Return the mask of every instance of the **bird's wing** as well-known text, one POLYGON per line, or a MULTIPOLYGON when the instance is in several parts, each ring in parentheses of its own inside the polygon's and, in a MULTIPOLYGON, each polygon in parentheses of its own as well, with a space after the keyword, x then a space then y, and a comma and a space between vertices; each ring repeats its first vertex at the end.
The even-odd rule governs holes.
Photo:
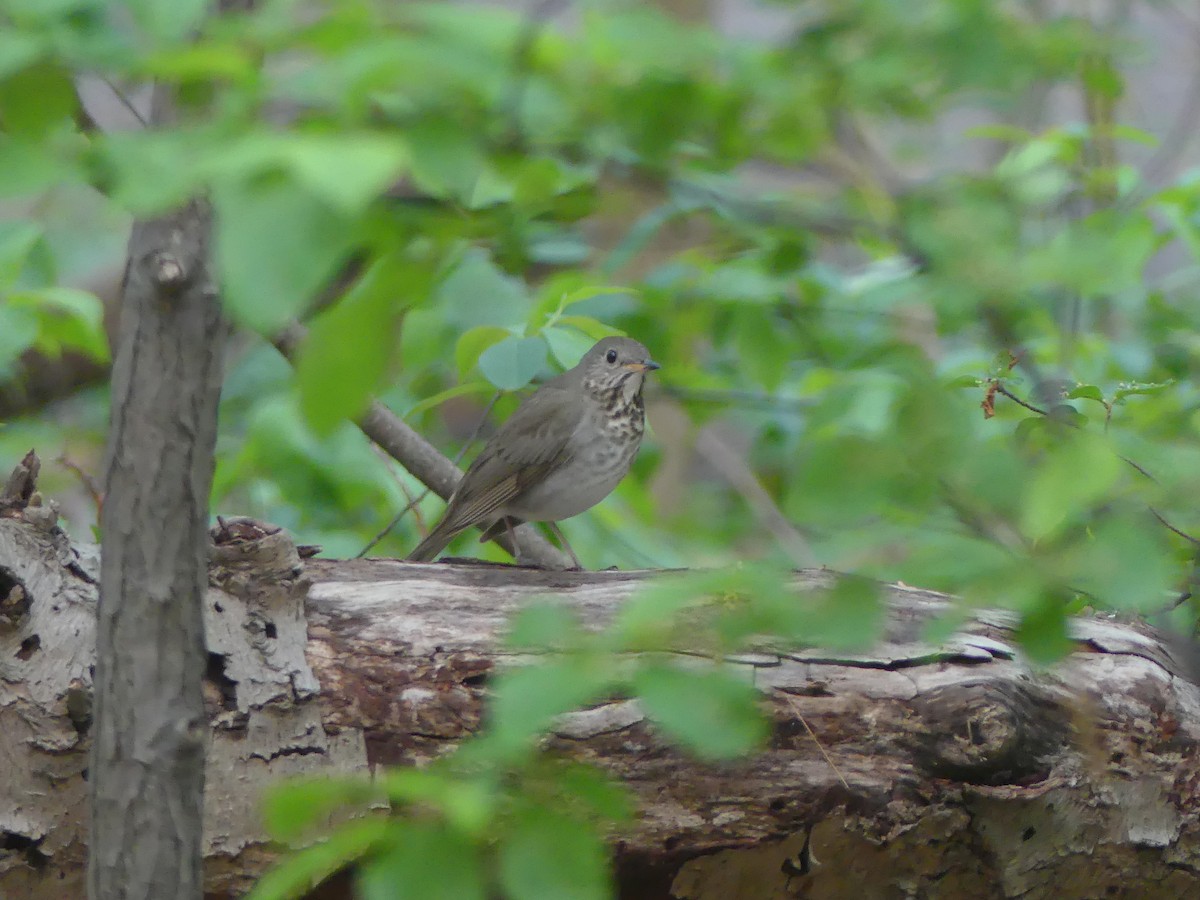
POLYGON ((570 439, 582 415, 582 407, 577 396, 556 386, 551 382, 544 386, 521 405, 490 440, 468 469, 446 512, 445 519, 463 527, 493 518, 503 506, 519 496, 531 486, 541 482, 547 474, 565 463, 570 457, 570 439))

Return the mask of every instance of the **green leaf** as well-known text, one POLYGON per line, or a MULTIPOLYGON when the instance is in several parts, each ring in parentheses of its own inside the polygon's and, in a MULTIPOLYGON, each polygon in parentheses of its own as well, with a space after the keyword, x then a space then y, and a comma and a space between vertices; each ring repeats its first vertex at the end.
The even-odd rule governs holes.
POLYGON ((30 66, 46 49, 46 41, 43 36, 23 31, 10 27, 0 30, 0 78, 6 78, 30 66))
POLYGON ((613 678, 609 660, 582 654, 572 654, 561 658, 505 672, 498 677, 490 710, 493 734, 504 752, 523 749, 529 741, 549 728, 555 717, 578 708, 602 694, 613 678))
POLYGON ((1010 143, 1023 143, 1029 141, 1031 137, 1029 130, 1005 123, 985 123, 985 124, 969 127, 962 132, 964 137, 995 140, 1010 143))
POLYGON ((1040 597, 1035 608, 1024 614, 1014 634, 1023 650, 1035 664, 1050 665, 1064 658, 1074 647, 1067 628, 1066 606, 1063 598, 1055 593, 1047 593, 1040 597))
POLYGON ((337 871, 368 853, 387 837, 392 826, 381 815, 349 823, 338 828, 325 841, 292 854, 260 878, 244 900, 295 900, 309 893, 313 887, 337 871))
POLYGON ((273 179, 266 182, 233 182, 220 184, 214 189, 216 259, 226 305, 232 314, 248 326, 265 333, 274 332, 308 305, 317 289, 331 276, 352 245, 351 225, 327 205, 292 183, 273 179))
POLYGON ((9 287, 16 283, 26 265, 27 260, 42 237, 43 231, 39 225, 31 221, 14 220, 0 222, 0 288, 9 287))
POLYGON ((1128 396, 1139 396, 1160 394, 1175 383, 1173 379, 1169 381, 1149 383, 1134 382, 1120 384, 1114 394, 1114 404, 1123 402, 1128 396))
POLYGON ((490 165, 482 164, 473 186, 465 196, 465 203, 468 209, 480 210, 511 202, 514 194, 514 186, 511 179, 490 165))
POLYGON ((1024 532, 1037 541, 1049 537, 1105 496, 1121 473, 1123 464, 1109 445, 1101 437, 1073 431, 1051 448, 1046 459, 1027 483, 1024 495, 1021 521, 1024 532))
POLYGON ((742 564, 720 568, 659 576, 638 591, 621 608, 613 625, 605 634, 605 645, 618 652, 640 652, 673 649, 681 639, 693 648, 708 635, 698 631, 702 623, 710 624, 714 635, 722 639, 722 646, 739 646, 749 636, 768 633, 789 636, 808 633, 806 618, 793 586, 790 570, 766 561, 752 565, 742 564))
POLYGON ((295 840, 317 827, 327 825, 329 818, 334 812, 349 806, 357 806, 380 796, 380 790, 366 778, 311 776, 297 777, 274 784, 268 788, 263 801, 263 816, 268 831, 275 839, 286 842, 295 840))
POLYGON ((275 168, 283 168, 310 193, 341 213, 350 216, 358 214, 401 174, 407 158, 404 144, 396 139, 371 133, 341 135, 251 135, 237 148, 232 148, 222 161, 221 170, 236 176, 257 175, 275 168))
POLYGON ((300 349, 297 365, 297 379, 302 409, 308 422, 318 434, 327 435, 342 421, 355 419, 366 409, 371 397, 382 385, 398 345, 398 324, 403 302, 396 288, 403 281, 401 267, 390 257, 376 262, 340 302, 317 317, 300 349))
POLYGON ((508 330, 494 325, 486 325, 473 328, 463 333, 457 341, 455 349, 455 360, 458 377, 462 380, 477 365, 480 355, 488 348, 512 336, 508 330))
POLYGON ((986 379, 970 375, 961 375, 953 378, 946 383, 946 387, 954 389, 963 388, 978 388, 983 386, 987 383, 986 379))
POLYGON ((210 163, 210 155, 219 152, 215 147, 217 136, 192 129, 181 128, 163 131, 140 131, 114 132, 93 139, 94 164, 110 183, 109 191, 113 199, 133 213, 147 216, 161 213, 184 202, 203 187, 210 163))
POLYGON ((433 119, 406 129, 405 134, 411 153, 411 170, 414 181, 424 191, 433 196, 454 199, 465 203, 470 200, 485 163, 484 157, 477 141, 470 136, 467 130, 448 120, 433 119))
POLYGON ((683 574, 668 574, 657 577, 641 588, 619 609, 612 627, 608 631, 615 649, 634 652, 642 650, 661 650, 675 631, 680 614, 711 602, 711 595, 742 589, 741 567, 731 569, 691 572, 683 574))
POLYGON ((46 134, 56 126, 72 117, 78 104, 71 75, 63 68, 47 62, 33 65, 0 81, 0 122, 8 134, 37 138, 46 134))
POLYGON ((484 900, 488 895, 478 848, 463 836, 438 823, 415 821, 403 821, 394 823, 389 841, 380 852, 361 866, 358 880, 359 896, 364 900, 484 900))
POLYGON ((524 319, 529 302, 523 283, 500 272, 484 251, 472 250, 466 253, 457 267, 439 287, 435 299, 446 321, 463 329, 487 325, 507 327, 524 319))
POLYGON ((734 321, 734 341, 738 351, 741 368, 748 376, 769 392, 775 391, 783 380, 795 347, 786 339, 784 323, 777 320, 770 310, 754 308, 739 311, 734 321))
MULTIPOLYGON (((595 283, 584 271, 569 270, 560 272, 546 280, 537 292, 537 299, 528 317, 527 326, 528 331, 536 331, 547 325, 554 325, 562 322, 566 310, 575 305, 611 298, 627 298, 637 293, 630 289, 595 283)), ((620 333, 606 326, 600 326, 608 329, 608 333, 620 333)), ((588 318, 594 327, 600 324, 593 319, 588 318)), ((594 308, 596 304, 587 304, 594 308)))
POLYGON ((150 53, 142 62, 141 68, 144 73, 157 79, 178 83, 203 82, 215 80, 243 83, 251 83, 260 70, 257 60, 248 48, 234 44, 222 44, 211 42, 205 42, 184 47, 174 46, 166 51, 150 53))
POLYGON ((1097 401, 1103 403, 1105 400, 1103 393, 1098 386, 1090 384, 1080 384, 1066 394, 1068 399, 1087 399, 1097 401))
POLYGON ((589 336, 573 328, 563 328, 552 326, 541 329, 541 333, 557 362, 565 369, 573 368, 582 357, 594 344, 595 340, 589 336))
POLYGON ((571 804, 571 809, 580 808, 589 816, 611 824, 620 824, 631 820, 638 807, 630 790, 604 772, 590 765, 564 761, 554 773, 556 785, 565 802, 571 804))
POLYGON ((627 230, 623 239, 611 252, 601 266, 601 274, 607 277, 612 277, 629 265, 651 242, 662 228, 674 218, 680 215, 682 211, 676 203, 668 202, 648 212, 631 227, 627 230))
POLYGON ((1176 236, 1189 250, 1193 258, 1200 259, 1200 230, 1193 218, 1179 204, 1172 202, 1163 202, 1157 208, 1176 236))
POLYGON ((480 356, 478 363, 481 373, 493 384, 502 390, 513 391, 526 385, 546 366, 546 342, 540 337, 523 338, 509 337, 487 348, 480 356))
POLYGON ((456 385, 426 398, 415 404, 406 411, 403 418, 408 419, 440 405, 456 397, 472 394, 486 395, 496 390, 489 382, 475 381, 456 385))
POLYGON ((392 769, 376 777, 376 783, 381 786, 396 806, 425 804, 440 811, 449 826, 465 834, 482 835, 492 820, 499 797, 494 779, 486 771, 480 778, 464 778, 462 772, 449 765, 444 771, 434 767, 419 770, 410 768, 392 769))
POLYGON ((37 318, 33 311, 26 308, 13 308, 0 302, 0 376, 7 376, 11 371, 12 364, 28 349, 32 346, 38 337, 39 329, 37 318))
POLYGON ((505 835, 500 848, 500 882, 507 896, 513 900, 609 900, 613 895, 606 845, 594 829, 583 823, 548 810, 539 810, 525 816, 505 835))
POLYGON ((520 158, 514 174, 514 202, 525 207, 538 207, 550 201, 564 186, 565 181, 563 164, 553 158, 520 158))
POLYGON ((128 0, 127 5, 137 23, 154 37, 166 41, 176 41, 188 36, 199 26, 209 11, 209 0, 128 0))
POLYGON ((722 265, 713 270, 702 283, 703 293, 720 301, 744 302, 750 304, 773 304, 778 302, 780 291, 779 283, 773 275, 748 262, 739 262, 722 265))
POLYGON ((886 609, 878 582, 871 579, 848 575, 839 575, 832 589, 823 594, 817 606, 806 609, 808 632, 804 637, 805 642, 835 649, 857 649, 867 647, 882 635, 886 622, 886 609))
POLYGON ((505 646, 513 649, 536 650, 560 650, 580 645, 583 633, 578 613, 561 603, 542 601, 523 609, 513 618, 505 638, 505 646))
POLYGON ((1144 266, 1160 244, 1153 222, 1146 216, 1120 216, 1110 211, 1102 211, 1084 219, 1071 222, 1047 242, 1031 249, 1025 261, 1032 277, 1087 294, 1107 294, 1140 288, 1144 266))
POLYGON ((23 138, 0 134, 0 197, 5 198, 31 195, 78 178, 73 159, 69 161, 52 152, 37 138, 23 138))
POLYGON ((727 759, 746 754, 754 749, 767 737, 769 730, 766 720, 758 708, 759 693, 748 681, 719 669, 706 670, 649 664, 641 667, 633 680, 633 686, 645 711, 663 731, 703 759, 727 759))
POLYGON ((843 382, 844 390, 835 391, 822 405, 830 404, 828 408, 836 408, 837 404, 844 404, 839 416, 839 425, 843 433, 871 436, 883 433, 891 424, 903 385, 896 377, 887 371, 869 370, 857 373, 858 377, 843 382))
POLYGON ((557 321, 559 326, 568 326, 577 330, 588 336, 593 342, 601 340, 605 337, 624 334, 625 333, 588 316, 573 315, 559 316, 557 321))
POLYGON ((531 237, 526 246, 527 257, 533 262, 548 266, 581 266, 592 256, 592 248, 581 235, 568 231, 560 231, 552 233, 541 233, 531 237))
POLYGON ((380 135, 359 134, 351 136, 327 137, 309 136, 289 142, 287 156, 290 167, 298 181, 332 206, 347 214, 357 214, 400 175, 406 161, 404 144, 380 135))
POLYGON ((14 308, 22 307, 32 311, 38 322, 37 348, 48 356, 57 356, 65 349, 73 349, 85 353, 94 359, 104 361, 108 359, 109 347, 103 320, 104 311, 102 302, 93 293, 66 287, 49 287, 36 290, 10 293, 7 299, 8 304, 14 308))
POLYGON ((1086 591, 1106 608, 1144 614, 1160 610, 1169 602, 1170 592, 1182 579, 1184 574, 1166 540, 1167 530, 1149 525, 1142 512, 1130 513, 1106 518, 1091 528, 1064 562, 1073 588, 1086 591))

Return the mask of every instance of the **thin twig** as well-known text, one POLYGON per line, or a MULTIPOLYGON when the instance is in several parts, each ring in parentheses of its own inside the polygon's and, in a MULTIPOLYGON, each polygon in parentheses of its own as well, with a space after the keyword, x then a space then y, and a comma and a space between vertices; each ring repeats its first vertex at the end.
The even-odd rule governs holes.
MULTIPOLYGON (((379 445, 371 444, 371 451, 385 463, 385 470, 393 482, 404 495, 406 502, 414 512, 414 517, 417 521, 418 530, 425 534, 426 528, 423 515, 418 504, 428 493, 428 487, 423 491, 415 501, 413 493, 403 479, 398 475, 393 466, 394 461, 379 445)), ((361 554, 355 558, 361 558, 361 554)))
POLYGON ((778 688, 776 688, 792 708, 797 718, 803 726, 825 760, 846 790, 850 791, 850 786, 804 717, 798 705, 792 696, 778 688))
POLYGON ((1130 466, 1136 471, 1157 485, 1158 480, 1145 468, 1128 457, 1123 456, 1119 456, 1119 458, 1130 466))
POLYGON ((759 482, 757 476, 741 456, 720 439, 711 428, 703 428, 696 439, 696 449, 747 502, 763 526, 767 528, 800 568, 816 566, 816 556, 805 538, 788 520, 759 482))
MULTIPOLYGON (((1174 525, 1153 507, 1147 507, 1153 516, 1167 529, 1195 545, 1200 546, 1200 540, 1174 525)), ((997 391, 1020 405, 1046 417, 1046 412, 1024 401, 1010 392, 997 382, 994 382, 997 391)), ((1158 479, 1144 467, 1129 457, 1122 455, 1117 456, 1121 460, 1153 483, 1158 484, 1158 479)))
POLYGON ((1197 538, 1185 532, 1172 524, 1161 515, 1154 507, 1149 507, 1150 511, 1161 524, 1168 529, 1194 545, 1200 546, 1200 539, 1197 538))
POLYGON ((57 463, 76 475, 91 498, 96 507, 98 515, 103 503, 103 491, 93 476, 72 460, 64 453, 56 458, 57 463))
POLYGON ((1049 416, 1047 411, 1029 403, 1018 397, 1012 393, 999 382, 995 382, 996 386, 996 391, 1021 406, 1033 412, 1043 416, 1049 416))
POLYGON ((148 128, 149 124, 147 120, 126 95, 107 76, 97 76, 101 82, 109 88, 118 101, 137 121, 144 128, 148 128))
MULTIPOLYGON (((413 512, 419 534, 427 534, 429 530, 418 502, 413 508, 413 512)), ((407 503, 413 503, 414 496, 402 479, 397 477, 395 480, 398 486, 404 495, 407 503)), ((382 450, 376 447, 377 451, 382 454, 382 450)), ((426 488, 424 493, 429 492, 426 488)))
MULTIPOLYGON (((1025 351, 1011 323, 994 304, 985 303, 980 311, 986 327, 996 346, 1007 349, 1022 370, 1028 374, 1034 385, 1034 396, 1041 398, 1051 397, 1052 393, 1048 388, 1048 381, 1031 354, 1025 351)), ((1021 405, 1046 416, 1045 412, 1022 402, 1021 405)), ((1011 399, 1018 400, 1009 394, 1011 399)))
POLYGON ((903 195, 907 191, 906 180, 891 160, 887 158, 859 118, 843 109, 836 123, 836 137, 841 145, 845 148, 865 166, 878 176, 877 180, 885 189, 888 194, 894 196, 903 195))
POLYGON ((962 501, 953 487, 942 478, 940 483, 943 498, 954 514, 958 522, 966 527, 976 536, 993 542, 1011 552, 1024 551, 1028 549, 1020 533, 1009 527, 1002 521, 988 521, 962 501))
POLYGON ((362 558, 392 530, 410 510, 414 510, 428 494, 430 489, 426 488, 423 492, 414 498, 410 497, 408 502, 381 531, 376 534, 372 539, 354 558, 362 558))
MULTIPOLYGON (((410 510, 418 510, 418 506, 428 495, 431 489, 427 486, 424 491, 415 498, 409 497, 409 501, 384 528, 357 554, 355 558, 362 558, 380 541, 387 536, 410 510)), ((453 458, 452 462, 457 465, 468 449, 477 439, 492 410, 502 395, 501 392, 496 392, 480 416, 472 433, 453 458)), ((426 533, 423 522, 419 522, 422 533, 426 533)), ((406 497, 409 492, 405 489, 406 497)))

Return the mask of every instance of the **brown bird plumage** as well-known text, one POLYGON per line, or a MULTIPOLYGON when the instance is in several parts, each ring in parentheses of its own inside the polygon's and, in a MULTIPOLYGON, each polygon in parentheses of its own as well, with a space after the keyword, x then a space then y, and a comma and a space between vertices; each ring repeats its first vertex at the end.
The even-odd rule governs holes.
POLYGON ((597 342, 574 368, 547 382, 525 401, 488 442, 470 466, 449 501, 442 520, 408 557, 409 561, 431 561, 458 533, 476 524, 486 527, 481 540, 491 539, 509 524, 524 521, 558 521, 581 513, 608 496, 627 472, 640 444, 644 427, 642 392, 645 373, 658 368, 643 345, 629 338, 611 337, 597 342))

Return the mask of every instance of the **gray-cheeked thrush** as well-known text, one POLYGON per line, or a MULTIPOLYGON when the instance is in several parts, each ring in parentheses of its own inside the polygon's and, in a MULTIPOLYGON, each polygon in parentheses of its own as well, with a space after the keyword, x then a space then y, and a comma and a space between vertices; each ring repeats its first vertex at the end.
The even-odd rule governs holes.
POLYGON ((643 383, 646 374, 658 368, 643 345, 629 338, 611 337, 598 341, 573 368, 547 382, 520 405, 475 458, 452 495, 441 521, 407 558, 411 561, 430 561, 459 533, 475 524, 485 527, 481 542, 522 521, 553 523, 579 514, 603 500, 627 474, 641 442, 644 429, 643 383))

